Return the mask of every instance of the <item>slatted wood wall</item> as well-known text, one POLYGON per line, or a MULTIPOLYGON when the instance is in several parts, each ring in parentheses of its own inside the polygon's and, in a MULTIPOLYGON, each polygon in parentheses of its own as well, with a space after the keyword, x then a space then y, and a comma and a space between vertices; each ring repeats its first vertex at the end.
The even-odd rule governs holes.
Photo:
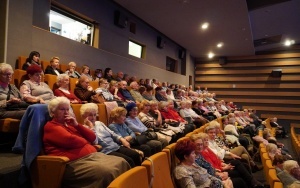
POLYGON ((257 56, 237 57, 228 57, 226 65, 220 65, 218 60, 210 61, 196 60, 195 77, 195 86, 200 86, 201 88, 208 87, 209 92, 213 92, 217 94, 217 99, 223 99, 227 101, 232 101, 242 107, 256 109, 259 114, 264 118, 276 116, 280 119, 295 123, 300 123, 300 53, 289 53, 287 54, 261 55, 257 56), (272 69, 282 69, 282 76, 277 78, 271 76, 272 69))

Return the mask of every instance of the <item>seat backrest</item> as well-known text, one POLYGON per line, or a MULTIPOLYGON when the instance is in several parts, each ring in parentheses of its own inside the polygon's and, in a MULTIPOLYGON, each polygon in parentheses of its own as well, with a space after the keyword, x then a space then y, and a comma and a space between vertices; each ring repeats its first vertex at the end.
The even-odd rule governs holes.
POLYGON ((58 88, 58 87, 57 83, 56 85, 57 77, 56 75, 46 74, 44 76, 44 80, 52 90, 53 91, 58 88))
POLYGON ((80 109, 82 105, 83 104, 71 104, 71 106, 76 117, 77 122, 81 124, 83 124, 83 119, 80 114, 80 109))
POLYGON ((23 81, 28 79, 27 72, 25 70, 17 69, 15 70, 14 71, 14 85, 18 88, 20 88, 20 86, 23 81))
POLYGON ((142 166, 146 167, 149 181, 149 184, 152 184, 151 188, 174 188, 174 185, 171 178, 171 175, 169 163, 167 155, 165 152, 160 152, 151 156, 146 160, 142 163, 142 166))
POLYGON ((135 187, 144 188, 149 188, 148 185, 148 181, 147 171, 145 167, 141 166, 137 166, 129 170, 122 174, 112 181, 108 187, 109 188, 131 188, 135 187))
POLYGON ((90 83, 90 85, 94 90, 98 88, 99 86, 99 81, 90 81, 89 85, 90 83))
POLYGON ((26 62, 27 57, 23 56, 19 56, 18 59, 16 67, 16 69, 22 69, 23 64, 26 62))
POLYGON ((60 68, 65 74, 66 71, 69 67, 69 65, 67 64, 60 64, 60 68))
POLYGON ((46 61, 42 60, 41 62, 41 66, 44 72, 45 70, 46 69, 49 64, 50 66, 50 62, 48 61, 46 61))
POLYGON ((105 125, 108 125, 109 122, 108 121, 109 118, 107 112, 105 104, 98 104, 98 109, 99 121, 103 122, 105 125))
POLYGON ((78 83, 78 78, 70 78, 70 90, 73 94, 74 92, 74 90, 76 86, 77 81, 78 83))

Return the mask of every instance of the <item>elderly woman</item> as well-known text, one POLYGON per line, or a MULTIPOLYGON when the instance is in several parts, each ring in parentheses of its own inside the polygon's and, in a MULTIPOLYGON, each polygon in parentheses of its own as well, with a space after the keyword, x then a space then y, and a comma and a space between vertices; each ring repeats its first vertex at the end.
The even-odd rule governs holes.
POLYGON ((112 155, 124 158, 130 165, 132 168, 141 164, 139 153, 131 149, 130 150, 130 146, 129 142, 119 135, 118 135, 112 131, 105 125, 101 122, 100 121, 96 121, 96 117, 98 116, 98 106, 94 103, 88 103, 83 105, 82 105, 80 109, 80 113, 83 119, 85 120, 84 123, 88 128, 94 131, 98 139, 98 144, 102 146, 102 148, 101 152, 106 154, 108 155, 112 155))
POLYGON ((90 81, 88 77, 84 75, 82 75, 79 79, 74 90, 74 94, 82 101, 86 101, 91 102, 92 100, 92 96, 96 94, 92 87, 89 85, 90 81))
POLYGON ((207 169, 208 173, 214 176, 219 177, 223 180, 227 180, 228 176, 231 178, 233 183, 234 187, 248 187, 248 185, 251 187, 257 187, 263 185, 255 179, 252 175, 239 160, 232 160, 231 159, 230 164, 221 163, 223 162, 215 156, 206 146, 207 144, 208 138, 207 134, 203 133, 198 133, 200 134, 193 134, 190 138, 196 145, 195 154, 196 152, 196 160, 195 162, 200 166, 206 169, 207 169), (204 156, 202 156, 201 152, 206 152, 205 150, 208 150, 207 153, 204 153, 204 156), (209 156, 209 160, 205 159, 209 156), (211 164, 210 161, 214 161, 211 164))
POLYGON ((185 135, 188 133, 193 131, 194 129, 194 125, 192 124, 190 124, 179 115, 174 109, 174 105, 173 101, 168 101, 170 102, 160 102, 159 105, 160 112, 166 123, 172 126, 179 127, 177 126, 183 127, 184 135, 185 135))
POLYGON ((125 123, 127 111, 125 108, 121 107, 114 108, 111 112, 110 116, 113 122, 108 126, 109 128, 117 134, 121 136, 127 141, 131 144, 131 147, 139 150, 143 151, 145 157, 148 157, 155 153, 151 153, 151 148, 146 144, 136 143, 136 136, 135 134, 125 123))
POLYGON ((232 149, 227 148, 225 145, 224 145, 220 147, 216 141, 216 124, 219 122, 214 121, 210 123, 210 125, 205 128, 205 134, 206 132, 208 136, 208 140, 209 146, 208 144, 209 149, 213 151, 218 157, 220 160, 243 159, 248 162, 248 164, 251 168, 253 172, 254 172, 258 171, 262 169, 262 167, 257 166, 247 151, 243 146, 238 146, 232 149))
POLYGON ((40 66, 36 65, 32 65, 27 68, 27 74, 29 78, 29 80, 25 80, 22 84, 20 88, 21 95, 23 96, 24 100, 25 101, 31 103, 48 103, 51 99, 55 98, 53 92, 49 86, 45 83, 41 81, 43 72, 40 66))
POLYGON ((73 187, 107 187, 111 181, 130 168, 129 164, 122 158, 112 156, 108 156, 102 153, 96 151, 95 147, 91 144, 97 143, 97 138, 94 132, 85 127, 77 122, 75 118, 69 113, 70 107, 70 101, 64 97, 57 97, 49 102, 48 107, 49 113, 53 119, 46 124, 44 128, 43 140, 44 146, 44 150, 47 155, 60 156, 67 156, 71 161, 67 164, 62 181, 62 186, 73 187))
POLYGON ((22 69, 23 70, 27 70, 28 67, 32 65, 36 65, 41 66, 40 62, 39 61, 40 57, 40 53, 36 51, 32 51, 29 55, 29 57, 27 58, 25 63, 23 64, 22 69))
POLYGON ((221 180, 209 174, 206 169, 203 168, 199 166, 195 163, 196 154, 195 153, 196 145, 189 139, 183 139, 185 140, 178 141, 175 147, 175 154, 178 159, 179 159, 180 163, 175 169, 174 172, 175 181, 178 188, 204 188, 209 187, 220 188, 225 187, 227 188, 232 187, 232 183, 230 186, 230 182, 224 186, 221 180))
POLYGON ((196 113, 191 107, 192 107, 192 102, 190 101, 181 101, 180 104, 181 108, 179 112, 181 116, 182 117, 187 120, 187 117, 189 120, 189 117, 196 126, 198 128, 206 123, 208 123, 208 120, 207 120, 201 116, 197 114, 196 113))
POLYGON ((152 86, 148 85, 145 86, 146 90, 142 93, 142 95, 146 100, 150 101, 155 100, 153 101, 157 101, 154 95, 153 96, 153 91, 154 91, 152 86))
POLYGON ((83 65, 81 69, 81 76, 85 76, 88 77, 89 81, 93 81, 93 78, 90 73, 90 70, 89 66, 85 65, 83 65))
MULTIPOLYGON (((150 114, 151 104, 149 101, 145 100, 139 105, 141 111, 140 112, 138 116, 138 117, 145 126, 146 124, 146 127, 154 129, 154 130, 157 129, 163 128, 165 129, 168 128, 164 126, 163 123, 161 114, 159 110, 157 109, 153 109, 153 112, 151 113, 150 114), (155 116, 152 116, 153 115, 155 116)), ((162 139, 162 142, 165 142, 166 139, 169 143, 171 141, 172 137, 175 133, 171 130, 169 131, 163 130, 159 132, 161 133, 157 133, 159 138, 162 139)), ((164 143, 163 145, 165 145, 164 143)))
POLYGON ((69 64, 69 69, 64 73, 68 74, 71 78, 80 78, 80 74, 76 71, 76 63, 74 62, 69 62, 68 66, 69 64))
POLYGON ((28 105, 28 104, 23 101, 21 95, 19 91, 14 85, 10 84, 11 81, 13 76, 13 71, 12 66, 6 63, 1 63, 0 66, 0 119, 7 118, 21 119, 28 105))
MULTIPOLYGON (((135 103, 129 103, 126 105, 127 115, 126 121, 125 121, 129 128, 137 134, 141 134, 149 129, 141 122, 141 120, 137 117, 138 113, 138 108, 137 108, 135 103)), ((168 141, 163 138, 162 139, 159 135, 159 133, 156 133, 158 138, 154 140, 148 140, 146 144, 151 148, 153 152, 151 153, 156 153, 161 151, 164 147, 168 145, 168 141)))
POLYGON ((57 96, 63 96, 69 99, 72 104, 81 104, 82 102, 79 98, 75 96, 75 94, 70 91, 69 86, 69 76, 66 74, 61 74, 57 76, 57 82, 56 82, 59 87, 54 91, 54 95, 57 96))
POLYGON ((112 95, 108 89, 109 85, 109 81, 108 83, 107 79, 101 78, 99 81, 99 89, 98 87, 95 91, 98 95, 98 93, 102 95, 106 101, 112 101, 114 100, 114 96, 112 95))
POLYGON ((63 73, 63 71, 59 69, 59 57, 52 57, 50 61, 50 65, 47 66, 45 70, 45 74, 47 74, 58 75, 63 73))

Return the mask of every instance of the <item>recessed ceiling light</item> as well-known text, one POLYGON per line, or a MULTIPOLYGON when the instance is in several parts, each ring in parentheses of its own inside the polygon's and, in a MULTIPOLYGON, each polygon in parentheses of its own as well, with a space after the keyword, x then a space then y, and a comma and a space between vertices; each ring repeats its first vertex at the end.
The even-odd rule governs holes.
POLYGON ((208 28, 209 24, 209 23, 206 22, 202 24, 201 28, 204 30, 206 30, 208 28))
POLYGON ((285 46, 289 46, 295 43, 295 41, 293 40, 289 40, 287 39, 284 44, 285 46))
POLYGON ((210 57, 210 59, 214 57, 216 55, 212 52, 209 52, 208 57, 209 59, 210 57))
POLYGON ((223 46, 223 43, 221 42, 217 44, 217 47, 220 48, 223 46))

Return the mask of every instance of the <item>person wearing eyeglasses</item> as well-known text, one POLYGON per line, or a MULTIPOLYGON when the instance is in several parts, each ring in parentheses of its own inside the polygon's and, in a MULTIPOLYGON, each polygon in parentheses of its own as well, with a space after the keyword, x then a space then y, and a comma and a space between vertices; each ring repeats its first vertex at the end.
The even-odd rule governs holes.
POLYGON ((14 109, 10 107, 17 106, 18 106, 24 103, 25 103, 22 98, 20 92, 16 87, 15 85, 10 84, 11 81, 13 77, 13 71, 12 66, 6 63, 0 63, 0 119, 6 118, 21 119, 24 114, 26 110, 27 106, 25 105, 23 109, 21 108, 16 108, 14 109), (8 109, 11 108, 11 110, 8 109))

